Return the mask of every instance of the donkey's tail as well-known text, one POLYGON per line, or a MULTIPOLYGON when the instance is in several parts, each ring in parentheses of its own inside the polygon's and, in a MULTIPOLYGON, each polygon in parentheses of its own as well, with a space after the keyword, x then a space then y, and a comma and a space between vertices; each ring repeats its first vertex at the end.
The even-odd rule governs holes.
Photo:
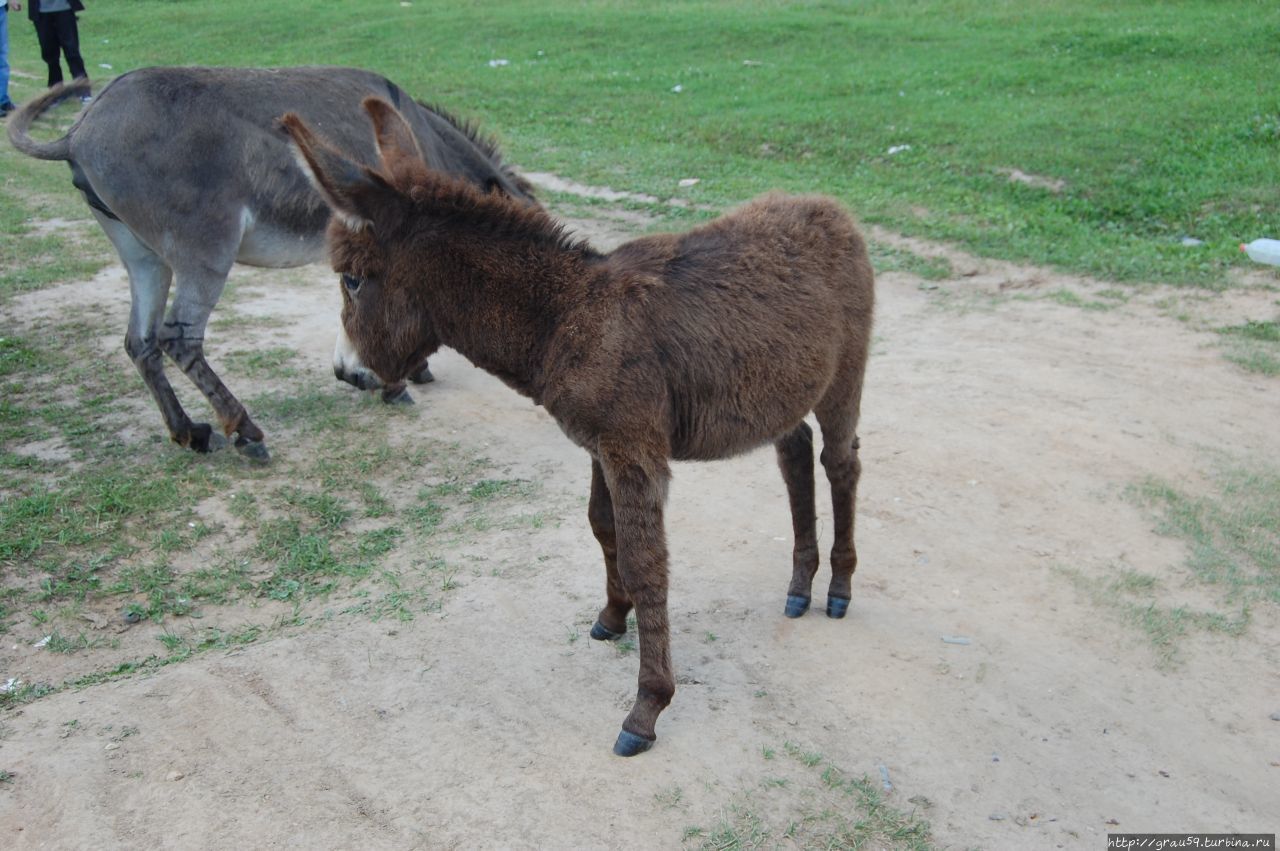
POLYGON ((7 123, 7 131, 10 142, 20 151, 30 156, 43 160, 70 161, 70 132, 59 139, 51 142, 39 142, 31 138, 29 131, 36 119, 56 103, 68 98, 79 98, 90 93, 90 81, 86 78, 78 78, 66 85, 59 85, 49 89, 45 93, 26 103, 10 116, 7 123))

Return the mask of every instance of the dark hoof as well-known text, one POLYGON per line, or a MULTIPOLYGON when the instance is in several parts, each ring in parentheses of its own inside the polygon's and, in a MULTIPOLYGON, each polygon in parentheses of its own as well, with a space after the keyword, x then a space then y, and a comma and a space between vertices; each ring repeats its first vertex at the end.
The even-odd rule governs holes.
POLYGON ((593 626, 590 632, 590 637, 595 640, 600 641, 614 641, 623 637, 626 632, 614 632, 606 628, 598 620, 593 626))
POLYGON ((427 384, 435 381, 434 375, 425 364, 417 373, 410 377, 411 382, 418 385, 427 384))
POLYGON ((832 597, 828 597, 827 612, 828 617, 835 619, 840 619, 844 618, 847 612, 850 600, 846 598, 832 597))
MULTIPOLYGON (((192 424, 187 441, 184 445, 199 453, 209 453, 221 450, 227 446, 228 440, 221 434, 214 431, 209 424, 205 423, 192 424)), ((181 444, 181 439, 175 438, 181 444)))
POLYGON ((243 456, 256 462, 265 463, 270 461, 270 455, 263 441, 258 441, 246 440, 242 438, 236 440, 236 449, 243 456))
POLYGON ((656 739, 647 739, 624 730, 620 732, 613 748, 614 755, 625 757, 634 756, 651 748, 656 739))
POLYGON ((414 404, 414 399, 405 386, 399 384, 398 388, 388 388, 383 390, 382 395, 382 401, 387 404, 410 405, 414 404))
POLYGON ((788 595, 786 604, 785 613, 786 617, 791 618, 798 618, 804 615, 810 607, 811 598, 794 595, 788 595))

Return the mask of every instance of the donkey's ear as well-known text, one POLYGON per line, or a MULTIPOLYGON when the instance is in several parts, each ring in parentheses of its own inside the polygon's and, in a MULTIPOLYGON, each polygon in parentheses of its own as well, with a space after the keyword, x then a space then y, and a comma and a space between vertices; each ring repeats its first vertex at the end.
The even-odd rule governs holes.
POLYGON ((385 205, 387 195, 395 192, 383 178, 368 168, 354 162, 332 148, 313 133, 295 113, 290 112, 280 118, 280 125, 291 136, 298 164, 332 209, 350 228, 358 230, 370 226, 376 211, 385 205))
POLYGON ((403 116, 387 102, 379 98, 371 96, 365 98, 362 103, 372 122, 384 172, 391 177, 394 184, 400 186, 425 177, 425 171, 430 165, 411 128, 403 116))

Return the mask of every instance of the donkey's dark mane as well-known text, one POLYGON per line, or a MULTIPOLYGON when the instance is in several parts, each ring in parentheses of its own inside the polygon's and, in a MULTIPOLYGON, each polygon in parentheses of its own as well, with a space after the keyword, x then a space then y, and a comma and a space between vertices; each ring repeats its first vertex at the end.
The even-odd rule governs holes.
POLYGON ((431 172, 428 179, 417 181, 404 192, 423 218, 468 233, 480 233, 499 238, 532 242, 590 258, 602 257, 585 239, 570 234, 565 226, 540 208, 526 205, 500 194, 481 191, 467 182, 440 172, 431 172))
POLYGON ((477 124, 435 104, 417 100, 418 104, 448 122, 485 153, 487 157, 495 163, 505 175, 515 183, 520 190, 531 197, 533 196, 533 187, 526 179, 515 171, 505 160, 502 150, 494 138, 483 133, 477 124))

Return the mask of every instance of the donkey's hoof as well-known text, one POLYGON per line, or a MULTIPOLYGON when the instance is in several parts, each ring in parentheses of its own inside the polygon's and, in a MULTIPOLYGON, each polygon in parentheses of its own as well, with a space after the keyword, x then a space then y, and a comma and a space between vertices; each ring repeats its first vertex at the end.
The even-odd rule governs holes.
POLYGON ((809 597, 804 597, 796 595, 788 595, 786 603, 785 616, 789 618, 798 618, 802 616, 809 610, 811 601, 809 597))
POLYGON ((427 384, 435 381, 434 376, 428 366, 424 365, 417 373, 411 376, 409 380, 413 383, 418 385, 427 384))
POLYGON ((383 390, 382 395, 382 401, 387 404, 406 405, 416 404, 412 396, 404 385, 399 385, 398 389, 394 388, 388 388, 383 390))
POLYGON ((620 732, 613 748, 614 755, 625 757, 634 756, 651 748, 656 739, 648 739, 629 732, 624 729, 620 732))
POLYGON ((840 619, 844 618, 847 612, 850 600, 846 598, 832 597, 828 597, 827 612, 828 617, 835 619, 840 619))
POLYGON ((590 632, 590 637, 595 640, 600 641, 616 641, 624 636, 626 632, 615 632, 604 627, 598 620, 593 626, 590 632))
POLYGON ((174 440, 198 453, 209 453, 218 451, 226 447, 228 442, 224 436, 214 431, 208 423, 196 423, 191 425, 187 438, 184 442, 181 438, 175 437, 174 440))
POLYGON ((270 455, 263 441, 259 440, 256 441, 239 438, 236 442, 236 449, 243 456, 256 462, 265 463, 270 461, 270 455))

